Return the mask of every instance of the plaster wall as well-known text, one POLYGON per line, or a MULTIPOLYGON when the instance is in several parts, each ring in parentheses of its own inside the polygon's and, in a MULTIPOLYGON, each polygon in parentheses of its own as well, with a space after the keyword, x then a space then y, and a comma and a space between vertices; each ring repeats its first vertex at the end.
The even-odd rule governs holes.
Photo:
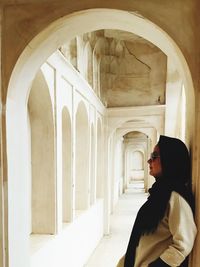
POLYGON ((31 267, 45 267, 43 266, 54 267, 56 266, 63 267, 69 266, 74 267, 82 267, 86 262, 103 235, 103 200, 99 200, 93 206, 72 223, 63 225, 63 229, 58 235, 54 236, 38 236, 32 237, 31 255, 31 267))

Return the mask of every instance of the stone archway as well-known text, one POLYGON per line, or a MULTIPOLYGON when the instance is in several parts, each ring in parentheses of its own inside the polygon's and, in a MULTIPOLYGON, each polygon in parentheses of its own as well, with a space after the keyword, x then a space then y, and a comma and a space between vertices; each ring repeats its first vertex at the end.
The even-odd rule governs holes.
POLYGON ((26 220, 26 216, 28 208, 25 196, 22 194, 19 199, 17 192, 21 191, 26 193, 27 187, 26 178, 28 174, 28 170, 24 165, 27 159, 28 149, 25 140, 27 140, 27 131, 26 127, 27 117, 27 101, 32 81, 43 62, 61 45, 75 36, 87 32, 105 28, 125 30, 138 35, 150 41, 156 45, 169 57, 173 59, 182 78, 186 91, 186 98, 191 109, 187 111, 187 128, 191 127, 194 117, 194 91, 190 72, 184 56, 173 40, 161 29, 149 21, 132 13, 124 11, 108 9, 93 9, 75 13, 57 20, 51 24, 41 32, 29 43, 20 56, 14 68, 9 82, 6 106, 6 135, 5 139, 7 152, 8 192, 8 219, 9 217, 8 225, 9 245, 8 249, 10 257, 10 267, 29 266, 29 254, 28 223, 26 220), (19 224, 23 229, 20 233, 16 230, 19 224), (18 158, 14 157, 18 151, 18 158), (17 212, 21 209, 21 213, 17 212))

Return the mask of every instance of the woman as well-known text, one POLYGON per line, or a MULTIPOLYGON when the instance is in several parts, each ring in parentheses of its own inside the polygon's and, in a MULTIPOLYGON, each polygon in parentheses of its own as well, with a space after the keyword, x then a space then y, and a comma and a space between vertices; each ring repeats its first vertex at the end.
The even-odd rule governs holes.
POLYGON ((179 266, 184 267, 188 266, 188 256, 192 249, 197 231, 193 218, 194 206, 194 201, 191 187, 190 170, 190 160, 188 151, 184 143, 178 139, 164 136, 160 136, 159 142, 155 147, 148 162, 150 170, 150 175, 154 176, 156 181, 150 190, 148 199, 140 209, 137 215, 133 228, 125 256, 119 262, 117 267, 156 267, 179 266))

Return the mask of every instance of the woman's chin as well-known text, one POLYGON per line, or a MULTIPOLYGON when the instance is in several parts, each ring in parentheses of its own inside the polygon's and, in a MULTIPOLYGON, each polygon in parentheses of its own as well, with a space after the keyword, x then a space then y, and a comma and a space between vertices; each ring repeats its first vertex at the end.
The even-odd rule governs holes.
POLYGON ((151 169, 149 172, 149 175, 153 176, 153 173, 151 169))

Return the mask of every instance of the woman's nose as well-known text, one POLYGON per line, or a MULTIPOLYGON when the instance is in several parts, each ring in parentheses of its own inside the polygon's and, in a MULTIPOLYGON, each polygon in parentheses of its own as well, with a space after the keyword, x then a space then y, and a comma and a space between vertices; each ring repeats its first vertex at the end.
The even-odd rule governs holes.
POLYGON ((149 165, 151 161, 151 159, 148 159, 147 162, 149 165))

